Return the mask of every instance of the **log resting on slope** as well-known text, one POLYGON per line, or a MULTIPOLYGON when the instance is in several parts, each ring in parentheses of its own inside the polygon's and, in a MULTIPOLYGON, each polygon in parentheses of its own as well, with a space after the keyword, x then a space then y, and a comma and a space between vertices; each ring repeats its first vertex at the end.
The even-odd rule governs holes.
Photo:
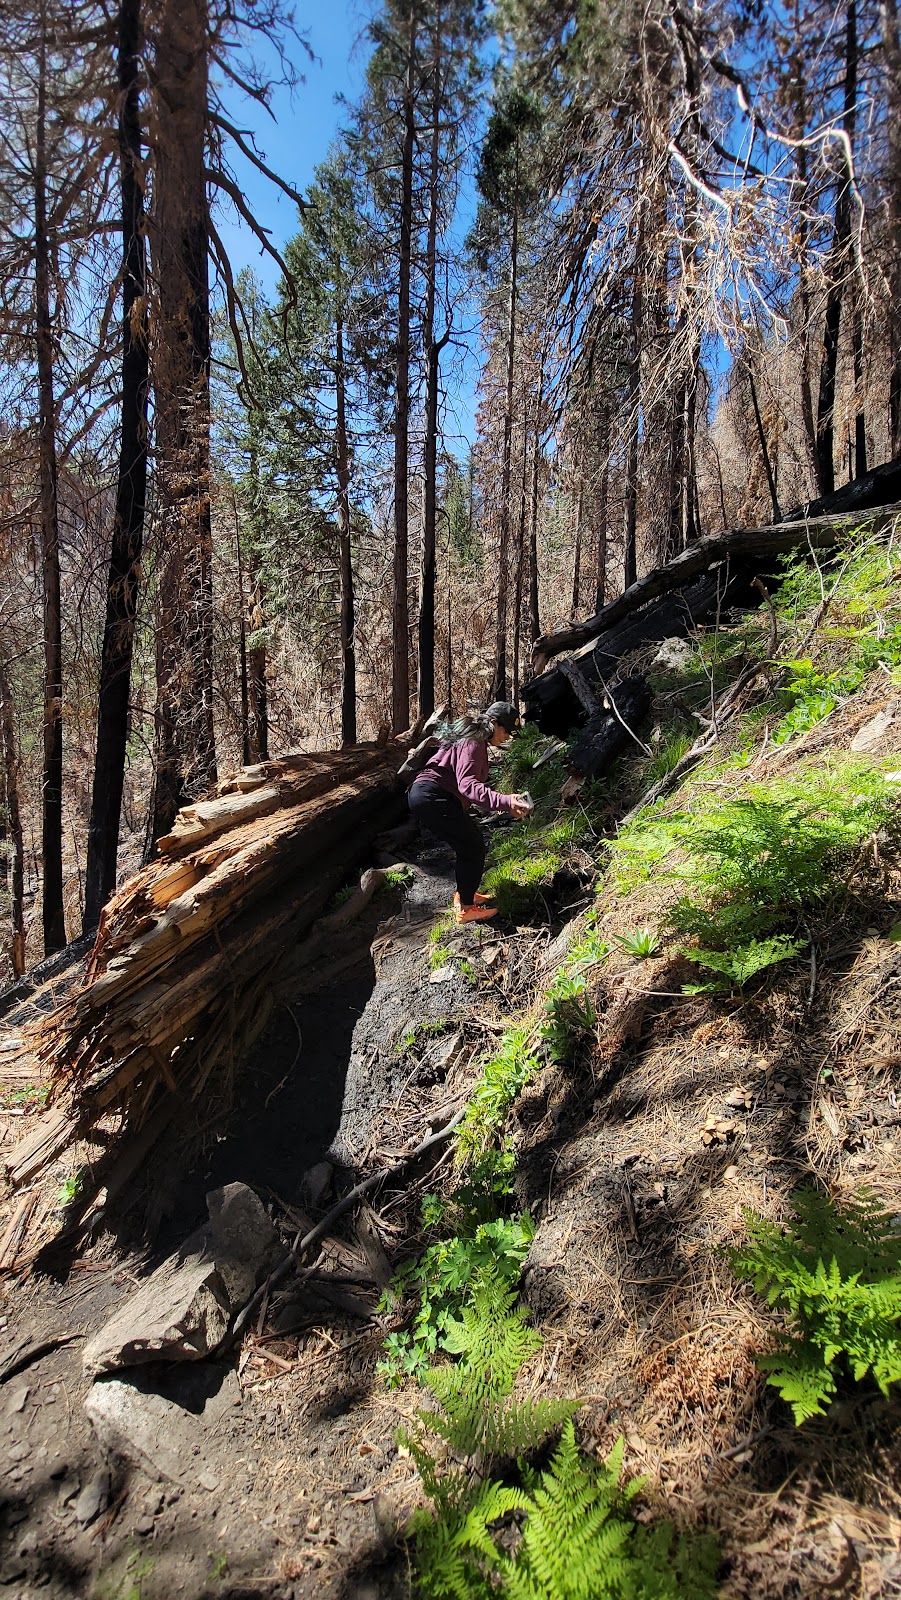
POLYGON ((76 1138, 85 1137, 104 1118, 118 1118, 114 1139, 137 1133, 167 1094, 181 1107, 202 1100, 204 1120, 227 1107, 239 1058, 265 1024, 281 971, 347 874, 360 863, 375 836, 391 822, 403 803, 395 774, 405 752, 397 748, 362 747, 265 763, 226 779, 212 796, 185 809, 160 847, 159 857, 123 885, 104 912, 84 983, 22 1043, 44 1062, 53 1107, 6 1160, 11 1182, 24 1183, 76 1138))
MULTIPOLYGON (((648 605, 642 612, 605 632, 600 640, 588 642, 570 658, 590 686, 612 681, 622 657, 646 644, 689 633, 692 627, 705 622, 730 606, 755 604, 759 599, 749 584, 754 574, 751 563, 731 562, 728 571, 721 565, 680 590, 648 605)), ((552 668, 524 684, 522 694, 525 705, 525 721, 537 723, 543 733, 562 738, 587 719, 581 696, 575 690, 566 663, 552 668)))
MULTIPOLYGON (((650 602, 681 588, 719 562, 754 558, 759 562, 807 545, 812 549, 828 548, 861 525, 860 509, 842 514, 831 513, 760 528, 736 530, 703 538, 685 549, 674 560, 646 574, 593 617, 538 639, 532 649, 532 665, 538 675, 554 656, 590 643, 650 602)), ((901 504, 895 502, 875 513, 867 510, 866 525, 876 532, 888 527, 901 512, 901 504)))

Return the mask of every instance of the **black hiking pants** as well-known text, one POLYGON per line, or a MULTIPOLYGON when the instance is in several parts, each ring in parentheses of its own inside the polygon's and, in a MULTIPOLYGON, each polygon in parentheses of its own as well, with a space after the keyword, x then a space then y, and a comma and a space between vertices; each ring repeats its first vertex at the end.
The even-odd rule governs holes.
POLYGON ((436 784, 426 781, 416 781, 408 792, 408 805, 414 819, 440 840, 454 848, 456 859, 456 883, 462 905, 471 905, 484 870, 486 850, 482 834, 476 822, 464 810, 460 801, 436 784))

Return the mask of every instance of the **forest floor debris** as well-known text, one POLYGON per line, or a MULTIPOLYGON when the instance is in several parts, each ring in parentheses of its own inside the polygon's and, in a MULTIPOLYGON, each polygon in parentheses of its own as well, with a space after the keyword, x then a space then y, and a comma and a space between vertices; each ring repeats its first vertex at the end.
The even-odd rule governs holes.
MULTIPOLYGON (((720 1546, 722 1600, 799 1600, 818 1591, 869 1600, 901 1594, 901 1402, 845 1383, 831 1406, 799 1427, 757 1366, 777 1319, 731 1272, 727 1250, 743 1237, 745 1208, 783 1218, 800 1183, 813 1179, 838 1199, 871 1186, 891 1213, 901 1213, 901 1115, 896 1084, 901 1051, 901 870, 893 828, 863 828, 830 894, 803 908, 789 949, 784 928, 759 934, 764 976, 722 966, 736 950, 700 947, 671 920, 685 894, 685 838, 697 846, 718 806, 728 816, 756 782, 822 797, 822 771, 844 772, 861 728, 873 735, 855 760, 879 764, 883 788, 901 765, 901 727, 890 710, 900 656, 898 572, 884 557, 877 654, 860 673, 848 654, 854 608, 835 609, 808 663, 785 652, 790 692, 748 681, 747 699, 682 788, 645 818, 640 850, 627 828, 612 846, 601 837, 615 798, 597 788, 564 816, 498 835, 493 870, 508 899, 496 925, 455 931, 445 913, 452 891, 440 855, 425 853, 401 908, 380 928, 377 901, 360 931, 359 965, 279 1013, 225 1138, 213 1137, 185 1179, 159 1187, 163 1254, 183 1239, 211 1187, 240 1179, 264 1197, 285 1243, 308 1230, 358 1177, 385 1172, 480 1096, 481 1115, 513 1152, 514 1203, 530 1211, 532 1238, 517 1239, 524 1295, 542 1340, 519 1374, 518 1393, 576 1400, 580 1448, 599 1459, 623 1436, 626 1472, 646 1475, 641 1516, 714 1530, 720 1546), (515 1093, 483 1077, 489 1059, 515 1075, 515 1093), (585 864, 605 867, 595 893, 585 864)), ((195 1396, 176 1477, 121 1465, 108 1480, 85 1418, 81 1344, 49 1349, 55 1337, 91 1334, 125 1301, 152 1264, 118 1233, 101 1235, 58 1276, 11 1281, 5 1311, 9 1344, 49 1348, 0 1386, 7 1516, 1 1576, 24 1595, 117 1594, 129 1582, 144 1600, 268 1594, 397 1600, 408 1592, 409 1549, 398 1537, 423 1494, 415 1463, 396 1438, 423 1403, 416 1380, 385 1383, 386 1339, 404 1354, 416 1268, 386 1294, 385 1279, 441 1243, 441 1216, 461 1179, 452 1149, 439 1146, 357 1214, 347 1213, 312 1256, 259 1303, 229 1370, 223 1402, 195 1396)), ((612 778, 619 814, 680 758, 679 731, 745 667, 753 645, 746 626, 696 640, 694 659, 657 672, 647 760, 637 749, 612 778)), ((867 815, 873 784, 856 800, 839 787, 829 823, 867 815)), ((793 636, 783 598, 779 622, 789 643, 805 636, 809 614, 800 603, 793 636)), ((720 914, 729 897, 702 904, 696 875, 693 916, 720 914)), ((157 1384, 159 1408, 176 1402, 157 1384)))

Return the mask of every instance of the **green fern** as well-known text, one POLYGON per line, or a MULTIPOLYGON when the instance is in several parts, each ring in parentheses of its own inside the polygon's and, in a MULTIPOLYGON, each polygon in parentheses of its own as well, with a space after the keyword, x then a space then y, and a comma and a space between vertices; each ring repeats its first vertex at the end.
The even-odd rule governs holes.
POLYGON ((742 988, 753 976, 777 964, 792 958, 804 948, 804 941, 795 940, 785 935, 775 935, 767 939, 750 941, 725 952, 702 949, 691 949, 686 952, 697 965, 722 975, 732 984, 742 988))
POLYGON ((522 1600, 707 1600, 713 1595, 718 1555, 713 1541, 676 1539, 668 1523, 646 1528, 636 1523, 628 1507, 642 1480, 621 1484, 623 1443, 621 1439, 605 1464, 584 1456, 577 1446, 572 1420, 577 1403, 565 1400, 513 1402, 510 1392, 520 1365, 541 1343, 511 1291, 494 1280, 480 1284, 448 1338, 448 1350, 459 1357, 455 1365, 432 1369, 427 1381, 439 1409, 420 1412, 416 1431, 402 1437, 417 1466, 434 1510, 418 1512, 410 1528, 415 1540, 418 1592, 427 1600, 487 1600, 498 1595, 522 1600), (546 1469, 536 1472, 525 1461, 562 1427, 561 1437, 546 1469), (447 1464, 428 1448, 434 1436, 451 1448, 457 1460, 447 1464))
POLYGON ((485 1060, 480 1077, 471 1096, 457 1136, 457 1162, 464 1163, 485 1149, 502 1126, 515 1099, 537 1070, 538 1061, 528 1028, 513 1026, 504 1032, 495 1052, 485 1060))
POLYGON ((894 1219, 867 1193, 840 1207, 817 1190, 808 1189, 793 1196, 797 1224, 781 1228, 756 1213, 746 1212, 749 1246, 729 1252, 735 1274, 753 1283, 756 1291, 787 1314, 794 1327, 779 1340, 777 1350, 759 1359, 768 1381, 792 1407, 797 1424, 822 1412, 837 1391, 836 1365, 842 1360, 856 1382, 871 1374, 884 1395, 901 1377, 901 1234, 894 1219))

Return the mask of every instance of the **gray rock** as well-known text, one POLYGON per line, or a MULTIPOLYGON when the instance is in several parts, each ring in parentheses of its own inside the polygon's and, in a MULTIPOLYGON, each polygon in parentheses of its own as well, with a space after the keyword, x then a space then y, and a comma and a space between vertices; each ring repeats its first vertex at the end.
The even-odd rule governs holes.
POLYGON ((106 1467, 96 1470, 85 1484, 74 1503, 74 1511, 76 1519, 79 1523, 86 1526, 105 1508, 109 1501, 110 1475, 106 1467))
POLYGON ((878 745, 896 718, 899 705, 899 700, 892 700, 887 707, 870 719, 857 733, 851 742, 851 751, 858 752, 869 750, 878 745))
MULTIPOLYGON (((147 1369, 136 1369, 128 1378, 100 1377, 93 1384, 84 1406, 104 1452, 137 1466, 152 1479, 191 1488, 197 1484, 197 1457, 213 1449, 216 1428, 230 1411, 240 1387, 235 1371, 205 1364, 175 1370, 168 1378, 168 1393, 156 1392, 161 1380, 147 1369)), ((142 1509, 148 1515, 150 1502, 145 1499, 142 1509)))
POLYGON ((206 1198, 210 1218, 211 1252, 226 1289, 232 1312, 239 1310, 286 1252, 260 1199, 252 1189, 241 1183, 232 1183, 209 1193, 206 1198))
POLYGON ((331 1184, 334 1170, 331 1162, 323 1161, 314 1165, 304 1174, 303 1183, 303 1191, 309 1203, 315 1208, 319 1206, 331 1184))
POLYGON ((692 645, 688 640, 677 636, 665 639, 661 642, 653 661, 653 665, 671 670, 682 671, 687 667, 694 653, 692 645))
POLYGON ((86 1412, 105 1451, 138 1467, 153 1479, 175 1482, 184 1481, 185 1462, 190 1462, 194 1445, 199 1445, 203 1432, 202 1422, 179 1406, 159 1395, 119 1379, 105 1378, 94 1382, 85 1402, 86 1412))
POLYGON ((30 1394, 30 1386, 26 1383, 20 1383, 11 1387, 8 1396, 6 1409, 10 1415, 22 1412, 30 1394))
POLYGON ((159 1359, 200 1360, 211 1354, 227 1332, 230 1310, 226 1288, 214 1262, 198 1246, 198 1235, 194 1235, 179 1254, 168 1259, 152 1274, 84 1348, 84 1371, 90 1376, 159 1359))
POLYGON ((84 1348, 84 1368, 89 1377, 156 1360, 200 1361, 211 1355, 227 1331, 230 1319, 242 1307, 285 1252, 258 1196, 244 1184, 234 1183, 207 1194, 210 1222, 189 1237, 178 1252, 159 1266, 84 1348))

